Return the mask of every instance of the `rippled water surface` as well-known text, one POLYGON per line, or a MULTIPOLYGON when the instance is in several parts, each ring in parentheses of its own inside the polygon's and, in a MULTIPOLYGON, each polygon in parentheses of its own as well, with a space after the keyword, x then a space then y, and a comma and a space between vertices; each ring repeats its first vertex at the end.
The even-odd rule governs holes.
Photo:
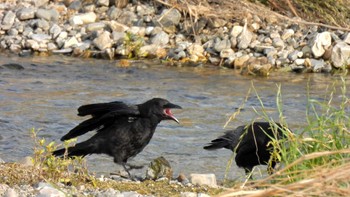
MULTIPOLYGON (((339 77, 321 74, 310 74, 276 73, 267 78, 248 77, 239 75, 236 71, 218 68, 211 66, 184 68, 176 68, 150 62, 136 62, 128 67, 119 67, 117 61, 112 61, 91 59, 87 60, 65 57, 37 57, 25 58, 0 55, 0 66, 7 63, 18 63, 25 68, 20 70, 6 67, 0 67, 0 158, 6 161, 15 161, 32 153, 33 143, 29 133, 31 128, 41 129, 39 136, 44 137, 49 141, 59 142, 60 137, 84 119, 76 116, 78 107, 83 104, 120 100, 130 103, 141 103, 153 97, 162 97, 182 106, 182 110, 172 111, 180 121, 180 126, 172 121, 163 121, 159 126, 150 144, 138 155, 128 162, 138 165, 146 165, 153 159, 159 156, 163 156, 169 160, 176 174, 182 172, 188 175, 192 173, 215 173, 220 179, 224 176, 226 165, 231 155, 230 150, 208 151, 201 149, 207 143, 224 132, 223 127, 228 118, 244 101, 252 82, 264 104, 266 112, 273 118, 278 119, 276 100, 277 84, 281 84, 283 104, 283 112, 289 125, 292 130, 299 130, 306 124, 305 115, 307 86, 309 86, 311 97, 317 100, 322 100, 328 87, 335 82, 340 82, 339 77)), ((259 99, 253 93, 248 98, 244 108, 236 118, 230 122, 226 129, 234 128, 259 117, 252 108, 260 109, 259 99)), ((121 168, 108 157, 101 155, 87 156, 87 162, 90 169, 99 174, 107 174, 121 168)), ((229 177, 241 177, 244 171, 233 165, 229 177)), ((79 137, 78 141, 84 140, 93 134, 92 132, 83 137, 79 137)), ((143 174, 145 168, 134 173, 143 174)), ((335 100, 339 99, 339 94, 335 94, 335 100)), ((349 80, 345 81, 349 86, 349 80)))

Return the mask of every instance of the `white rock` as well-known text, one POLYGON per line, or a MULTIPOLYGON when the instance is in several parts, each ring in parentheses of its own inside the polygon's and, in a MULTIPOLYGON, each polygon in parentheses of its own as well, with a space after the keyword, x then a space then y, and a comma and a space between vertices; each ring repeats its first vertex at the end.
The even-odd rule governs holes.
POLYGON ((106 31, 105 31, 98 36, 98 37, 93 40, 93 44, 100 50, 102 51, 106 49, 107 48, 111 48, 113 40, 110 37, 110 33, 106 31))
POLYGON ((235 56, 234 55, 234 51, 231 49, 223 49, 220 53, 220 57, 223 58, 227 58, 235 56))
POLYGON ((35 7, 39 7, 44 5, 48 3, 50 1, 48 0, 32 0, 34 3, 35 7))
POLYGON ((14 189, 10 188, 5 191, 7 192, 5 192, 3 197, 18 197, 19 195, 18 194, 14 189))
POLYGON ((111 21, 107 21, 105 22, 110 29, 114 32, 124 32, 128 30, 129 28, 129 27, 125 25, 112 20, 111 21))
POLYGON ((105 27, 107 25, 101 22, 95 22, 97 23, 93 22, 95 23, 91 23, 86 26, 86 30, 87 32, 96 31, 103 30, 105 27))
POLYGON ((95 22, 97 17, 95 13, 93 12, 87 12, 89 13, 80 14, 76 15, 72 17, 71 17, 69 21, 71 25, 78 25, 87 24, 95 22))
POLYGON ((259 29, 260 29, 260 24, 258 23, 254 23, 251 25, 252 27, 255 31, 259 29))
POLYGON ((272 45, 277 48, 282 48, 282 50, 285 46, 285 45, 282 39, 278 37, 277 37, 273 39, 273 41, 272 45))
POLYGON ((187 48, 188 53, 191 55, 203 56, 204 50, 203 46, 199 44, 194 43, 189 46, 187 48))
POLYGON ((141 197, 143 196, 134 191, 129 191, 127 192, 122 192, 120 195, 120 196, 125 197, 141 197))
POLYGON ((13 44, 10 45, 10 51, 15 53, 19 53, 21 50, 21 45, 13 43, 13 44))
POLYGON ((345 34, 343 41, 348 44, 350 44, 350 32, 346 33, 348 34, 345 34))
POLYGON ((45 187, 40 188, 39 193, 36 197, 65 197, 65 194, 62 192, 52 187, 47 186, 43 186, 45 187))
POLYGON ((332 44, 331 41, 332 41, 331 34, 328 32, 321 32, 323 33, 318 33, 315 37, 312 42, 311 49, 314 56, 315 57, 317 58, 322 56, 325 52, 331 45, 332 44))
POLYGON ((333 47, 332 52, 331 58, 332 64, 334 67, 339 68, 343 66, 347 66, 350 65, 350 45, 344 42, 339 42, 333 47))
POLYGON ((146 28, 144 27, 132 26, 127 32, 131 33, 132 34, 138 35, 142 37, 144 37, 146 33, 146 28))
POLYGON ((294 62, 295 64, 299 66, 304 65, 305 59, 296 59, 294 62))
POLYGON ((139 52, 138 50, 138 55, 141 57, 146 57, 151 55, 152 56, 156 56, 156 53, 159 47, 159 46, 152 44, 151 45, 147 45, 140 47, 139 52))
POLYGON ((2 21, 2 23, 3 25, 12 26, 13 22, 14 23, 16 16, 12 11, 8 11, 4 17, 2 21))
POLYGON ((153 30, 155 28, 153 26, 149 26, 147 27, 146 27, 145 31, 145 35, 148 35, 149 36, 153 30))
POLYGON ((66 48, 68 49, 53 50, 52 52, 55 54, 61 54, 70 53, 74 50, 70 48, 66 48))
POLYGON ((209 195, 202 193, 187 192, 182 192, 180 195, 180 197, 211 197, 209 195))
POLYGON ((220 40, 220 39, 216 41, 214 45, 214 49, 218 52, 221 52, 222 50, 231 48, 231 41, 227 39, 220 40))
POLYGON ((234 26, 231 31, 230 35, 234 37, 238 37, 241 33, 243 31, 243 27, 241 26, 234 26))
POLYGON ((163 31, 161 31, 151 38, 151 43, 154 44, 163 46, 169 43, 169 35, 163 31))
POLYGON ((237 38, 238 43, 237 47, 240 49, 244 49, 248 48, 248 47, 252 40, 253 36, 253 35, 249 30, 247 27, 247 24, 245 24, 245 25, 242 32, 241 33, 237 38))
POLYGON ((195 185, 206 185, 210 187, 217 187, 216 177, 215 174, 191 174, 191 183, 195 185))
POLYGON ((75 46, 76 46, 80 43, 79 42, 75 36, 74 36, 70 38, 65 41, 63 48, 69 48, 75 46))
POLYGON ((281 38, 283 39, 281 40, 285 40, 289 38, 295 34, 293 33, 295 33, 293 29, 286 29, 283 33, 281 38))
POLYGON ((63 46, 65 42, 67 37, 68 37, 68 33, 64 31, 60 33, 59 34, 56 39, 57 40, 55 40, 59 48, 63 47, 63 46))
POLYGON ((69 21, 70 25, 75 26, 79 25, 83 25, 84 24, 82 20, 79 16, 74 16, 70 18, 69 21))
POLYGON ((62 31, 60 26, 56 25, 58 24, 53 24, 50 29, 49 31, 52 36, 54 39, 57 38, 57 37, 61 32, 62 31))
POLYGON ((16 14, 18 19, 20 20, 24 20, 33 19, 35 16, 35 9, 33 8, 23 8, 19 10, 18 10, 16 14))
POLYGON ((57 38, 58 39, 66 39, 68 37, 68 33, 65 31, 61 32, 60 32, 57 38))
POLYGON ((109 0, 96 0, 97 5, 102 6, 109 6, 109 0))
POLYGON ((30 38, 38 42, 42 42, 47 43, 51 38, 52 37, 46 34, 33 34, 29 36, 30 38))

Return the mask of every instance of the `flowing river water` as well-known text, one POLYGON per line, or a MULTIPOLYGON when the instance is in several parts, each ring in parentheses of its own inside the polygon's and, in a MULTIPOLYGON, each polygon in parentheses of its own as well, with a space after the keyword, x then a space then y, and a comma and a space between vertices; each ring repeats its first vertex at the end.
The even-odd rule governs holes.
MULTIPOLYGON (((276 103, 277 85, 281 84, 282 100, 282 111, 290 128, 294 131, 301 130, 306 124, 307 91, 313 99, 322 101, 326 95, 327 90, 335 81, 340 87, 341 81, 339 76, 320 74, 273 73, 267 78, 243 76, 236 71, 229 69, 222 69, 212 66, 184 67, 169 67, 156 62, 149 62, 145 61, 133 62, 129 67, 119 67, 117 61, 72 58, 63 56, 41 57, 23 57, 4 55, 0 55, 0 158, 8 162, 17 161, 33 153, 33 140, 29 131, 33 128, 40 129, 38 136, 43 137, 48 141, 53 141, 60 143, 59 138, 85 118, 78 117, 76 109, 81 105, 98 102, 107 102, 119 100, 131 103, 141 103, 153 97, 161 97, 181 106, 183 110, 173 110, 174 115, 178 118, 181 124, 177 124, 172 121, 164 121, 160 123, 149 145, 138 155, 128 162, 137 165, 147 165, 153 159, 163 155, 170 163, 176 175, 182 172, 187 176, 191 173, 215 173, 220 180, 224 177, 226 166, 232 154, 229 150, 208 151, 203 150, 203 146, 223 133, 226 128, 231 129, 256 119, 260 116, 254 112, 254 108, 261 112, 261 105, 254 91, 248 96, 243 109, 224 129, 223 127, 228 119, 241 105, 253 84, 264 105, 265 110, 269 117, 278 120, 279 116, 276 103), (8 63, 15 63, 22 65, 24 69, 1 66, 8 63)), ((101 155, 86 156, 89 169, 98 174, 108 174, 122 168, 114 163, 111 157, 101 155)), ((232 178, 242 177, 245 170, 237 168, 233 163, 228 176, 232 178)), ((78 138, 78 141, 85 140, 95 132, 91 132, 78 138)), ((340 99, 339 90, 334 96, 335 103, 340 99)), ((146 167, 134 173, 144 174, 146 167)), ((345 76, 346 87, 350 82, 349 77, 345 76)), ((266 170, 266 166, 260 169, 266 170)))

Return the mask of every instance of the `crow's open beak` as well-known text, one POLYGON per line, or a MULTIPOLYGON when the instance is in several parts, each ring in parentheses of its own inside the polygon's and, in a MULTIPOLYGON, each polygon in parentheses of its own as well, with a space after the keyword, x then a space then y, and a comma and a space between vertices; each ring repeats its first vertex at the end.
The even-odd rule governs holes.
POLYGON ((172 114, 171 109, 175 108, 179 109, 183 109, 182 108, 181 106, 170 103, 167 104, 163 106, 164 108, 164 112, 168 118, 173 120, 179 124, 179 122, 177 118, 172 114))

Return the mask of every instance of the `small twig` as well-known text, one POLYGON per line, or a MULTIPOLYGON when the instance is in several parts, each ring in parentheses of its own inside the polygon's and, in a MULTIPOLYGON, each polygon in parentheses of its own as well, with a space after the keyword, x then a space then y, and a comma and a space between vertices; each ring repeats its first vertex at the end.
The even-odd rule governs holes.
POLYGON ((294 7, 291 3, 290 0, 286 0, 286 2, 288 6, 294 15, 294 16, 299 17, 299 16, 296 11, 294 7))

